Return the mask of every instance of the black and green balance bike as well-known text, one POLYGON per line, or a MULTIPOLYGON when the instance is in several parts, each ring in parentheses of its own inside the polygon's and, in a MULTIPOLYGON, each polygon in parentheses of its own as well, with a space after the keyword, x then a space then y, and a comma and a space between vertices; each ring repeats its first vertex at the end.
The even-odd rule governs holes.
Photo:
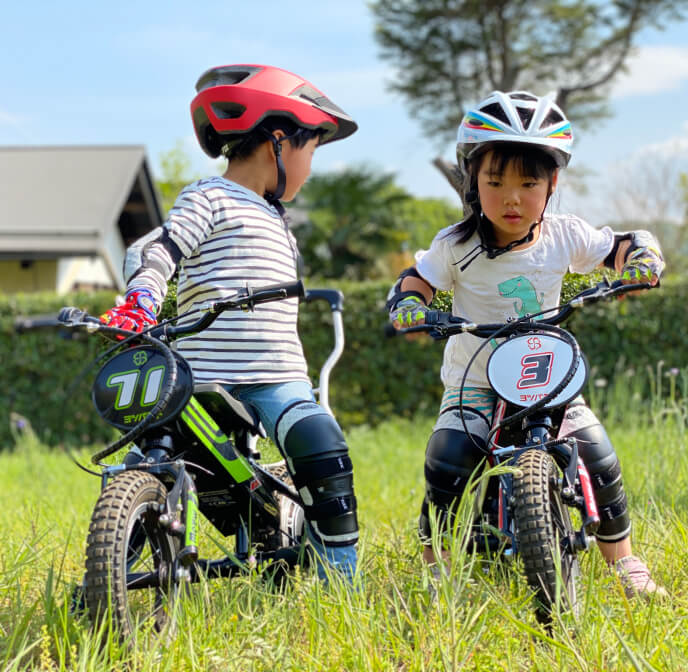
POLYGON ((83 584, 76 589, 74 603, 84 605, 96 627, 109 623, 124 641, 142 626, 170 632, 174 625, 175 606, 186 586, 203 578, 232 577, 253 568, 287 568, 309 561, 303 551, 304 505, 292 482, 284 461, 261 464, 257 441, 267 435, 254 409, 231 396, 219 383, 194 383, 193 371, 183 357, 169 346, 175 338, 203 331, 226 310, 252 310, 257 304, 296 297, 305 302, 320 300, 330 304, 335 346, 319 372, 318 402, 330 413, 328 387, 330 373, 343 350, 342 293, 337 290, 305 290, 300 281, 291 284, 241 290, 228 299, 206 305, 199 319, 175 325, 182 315, 139 333, 108 327, 78 308, 62 308, 58 320, 61 327, 107 336, 116 343, 98 358, 105 361, 92 386, 92 400, 102 419, 122 432, 122 437, 91 457, 101 471, 87 470, 102 478, 102 488, 91 518, 86 547, 86 570, 83 584), (233 549, 217 560, 199 559, 199 518, 203 515, 222 536, 234 538, 233 549), (131 448, 121 464, 108 465, 103 460, 126 446, 131 448))

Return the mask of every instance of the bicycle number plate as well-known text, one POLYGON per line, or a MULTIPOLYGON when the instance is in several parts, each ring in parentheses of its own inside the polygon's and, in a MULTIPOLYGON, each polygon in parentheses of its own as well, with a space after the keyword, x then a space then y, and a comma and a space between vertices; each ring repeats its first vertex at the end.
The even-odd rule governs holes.
MULTIPOLYGON (((564 379, 573 360, 574 352, 569 343, 557 337, 540 333, 532 333, 508 339, 495 349, 488 360, 487 369, 488 381, 497 394, 506 401, 521 407, 531 406, 549 393, 564 379)), ((545 405, 550 408, 557 407, 567 403, 577 396, 585 384, 588 374, 588 366, 583 356, 574 377, 556 397, 545 405)))
MULTIPOLYGON (((103 419, 117 428, 124 430, 130 429, 143 420, 155 406, 169 383, 169 374, 164 356, 154 348, 149 346, 140 346, 125 351, 116 355, 105 363, 96 376, 92 389, 92 399, 96 409, 103 419)), ((161 425, 180 412, 190 398, 193 388, 193 376, 188 363, 174 352, 178 370, 177 380, 169 402, 150 427, 161 425)))

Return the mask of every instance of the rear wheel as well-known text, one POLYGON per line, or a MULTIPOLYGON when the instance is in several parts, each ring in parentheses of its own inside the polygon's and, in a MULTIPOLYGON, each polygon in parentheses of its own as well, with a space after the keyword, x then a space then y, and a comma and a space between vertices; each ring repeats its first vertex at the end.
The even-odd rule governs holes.
POLYGON ((559 599, 565 608, 577 610, 577 593, 580 574, 579 562, 573 546, 574 533, 567 507, 561 499, 559 470, 550 455, 542 450, 528 450, 519 457, 516 464, 518 471, 513 480, 515 503, 514 512, 518 549, 523 561, 526 577, 538 600, 538 616, 547 619, 551 615, 552 609, 559 599))
MULTIPOLYGON (((304 512, 302 507, 288 497, 279 493, 275 493, 279 508, 279 522, 280 528, 264 540, 264 550, 276 551, 283 548, 297 546, 302 542, 304 530, 304 512)), ((276 462, 265 467, 271 474, 293 487, 293 482, 284 461, 276 462)))
POLYGON ((153 475, 135 471, 130 471, 116 477, 101 493, 92 515, 87 542, 84 590, 86 605, 92 621, 96 627, 111 619, 121 638, 126 639, 141 627, 152 627, 158 632, 172 622, 173 608, 179 592, 175 560, 179 547, 178 539, 167 534, 158 521, 167 493, 165 486, 153 475))

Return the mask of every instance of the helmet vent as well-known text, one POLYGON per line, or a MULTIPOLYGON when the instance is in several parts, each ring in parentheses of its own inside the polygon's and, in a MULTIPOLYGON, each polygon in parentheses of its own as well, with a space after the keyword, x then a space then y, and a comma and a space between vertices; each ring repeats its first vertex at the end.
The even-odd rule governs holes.
POLYGON ((240 117, 246 111, 246 107, 238 103, 223 101, 218 101, 211 104, 213 110, 218 119, 235 119, 240 117))
POLYGON ((335 116, 339 116, 344 114, 342 110, 319 91, 312 87, 307 85, 302 85, 295 90, 291 95, 306 100, 314 105, 318 108, 331 113, 335 116))
POLYGON ((542 122, 541 127, 545 127, 559 123, 564 121, 564 117, 560 113, 553 109, 551 109, 546 117, 542 122))
POLYGON ((518 107, 516 108, 524 128, 524 129, 528 129, 531 122, 533 116, 534 110, 528 108, 518 107))
POLYGON ((256 67, 252 68, 248 67, 237 69, 236 66, 223 67, 213 68, 209 70, 200 77, 196 84, 196 91, 199 92, 211 87, 218 86, 235 85, 241 83, 261 69, 256 67))
POLYGON ((510 122, 503 109, 498 103, 493 103, 479 109, 482 110, 481 111, 505 123, 510 125, 510 122))

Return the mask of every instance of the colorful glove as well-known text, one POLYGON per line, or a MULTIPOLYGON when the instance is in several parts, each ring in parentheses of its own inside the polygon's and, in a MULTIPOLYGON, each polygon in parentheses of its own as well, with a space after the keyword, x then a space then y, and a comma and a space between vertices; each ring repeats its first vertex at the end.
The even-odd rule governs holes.
POLYGON ((419 297, 413 296, 408 296, 401 300, 389 314, 390 321, 398 328, 407 328, 424 321, 425 315, 429 308, 419 297))
POLYGON ((650 247, 640 247, 632 252, 627 258, 621 272, 621 279, 631 282, 650 282, 654 280, 658 281, 665 267, 665 264, 661 252, 658 248, 650 247))
POLYGON ((100 316, 100 321, 110 327, 115 327, 136 332, 140 332, 149 327, 157 324, 155 303, 150 291, 142 288, 138 288, 128 292, 125 296, 125 304, 112 308, 100 316))

